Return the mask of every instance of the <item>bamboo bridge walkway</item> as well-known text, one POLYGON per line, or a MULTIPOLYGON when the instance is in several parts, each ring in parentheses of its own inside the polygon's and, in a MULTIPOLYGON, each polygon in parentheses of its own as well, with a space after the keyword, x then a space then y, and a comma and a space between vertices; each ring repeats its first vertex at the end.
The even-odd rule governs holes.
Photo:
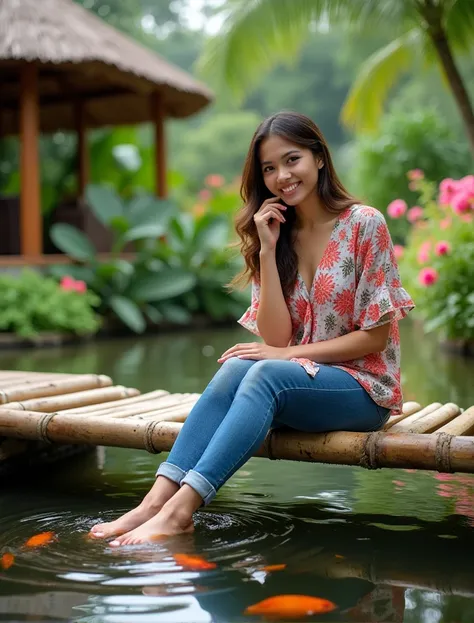
MULTIPOLYGON (((187 416, 200 395, 191 393, 173 394, 161 389, 143 394, 136 389, 113 384, 112 379, 104 375, 43 373, 14 371, 0 371, 0 464, 28 450, 30 442, 53 448, 64 446, 113 446, 148 450, 151 454, 170 450, 187 416)), ((474 424, 474 405, 464 410, 455 404, 438 402, 423 406, 415 402, 406 402, 401 415, 391 417, 383 430, 371 433, 339 432, 312 434, 287 430, 270 432, 256 456, 274 459, 353 465, 369 468, 403 468, 433 470, 448 473, 457 472, 474 473, 474 424)))

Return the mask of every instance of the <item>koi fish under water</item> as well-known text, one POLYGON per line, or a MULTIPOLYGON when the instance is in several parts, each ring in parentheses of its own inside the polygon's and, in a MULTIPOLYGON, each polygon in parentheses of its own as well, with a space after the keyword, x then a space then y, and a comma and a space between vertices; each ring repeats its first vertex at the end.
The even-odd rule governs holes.
POLYGON ((3 554, 0 560, 0 567, 4 570, 6 570, 10 568, 14 563, 15 558, 13 554, 9 553, 4 553, 6 554, 3 554))
POLYGON ((338 607, 334 603, 328 600, 321 598, 302 595, 293 595, 280 595, 266 599, 253 605, 248 607, 243 613, 247 615, 260 615, 273 620, 284 619, 292 619, 317 614, 330 612, 338 607))
POLYGON ((192 556, 185 554, 174 554, 173 556, 177 564, 183 567, 184 569, 194 571, 215 569, 217 566, 216 564, 205 560, 204 558, 197 556, 192 556))
POLYGON ((28 539, 25 543, 25 547, 29 547, 33 548, 36 547, 40 547, 47 544, 56 539, 56 535, 52 532, 45 532, 33 536, 28 539))

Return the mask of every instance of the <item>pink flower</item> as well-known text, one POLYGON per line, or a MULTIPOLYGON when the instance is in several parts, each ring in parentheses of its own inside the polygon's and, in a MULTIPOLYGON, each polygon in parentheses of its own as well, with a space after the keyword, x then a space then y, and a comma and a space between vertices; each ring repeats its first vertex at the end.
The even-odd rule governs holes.
POLYGON ((446 255, 450 252, 451 248, 449 242, 445 241, 439 241, 435 246, 435 251, 436 255, 441 256, 446 255))
POLYGON ((414 223, 423 217, 423 209, 419 206, 415 206, 408 210, 407 215, 407 219, 410 223, 414 223))
POLYGON ((452 223, 452 219, 450 217, 446 217, 440 221, 440 228, 441 230, 445 230, 449 228, 450 227, 452 223))
POLYGON ((411 191, 416 191, 419 189, 419 185, 417 180, 413 180, 409 182, 408 187, 411 191))
POLYGON ((424 174, 423 170, 419 169, 414 169, 409 171, 408 170, 407 176, 409 180, 419 180, 424 179, 424 174))
POLYGON ((439 188, 440 192, 439 199, 440 204, 449 205, 454 195, 457 190, 457 184, 454 180, 450 178, 446 178, 440 183, 439 188))
POLYGON ((398 260, 402 258, 404 253, 404 247, 401 245, 397 245, 394 245, 394 254, 396 259, 398 260))
POLYGON ((395 219, 399 218, 405 214, 407 207, 407 205, 405 201, 401 199, 396 199, 390 203, 387 208, 387 213, 391 218, 395 219))
POLYGON ((82 280, 77 280, 79 281, 75 281, 74 289, 77 291, 75 292, 84 293, 87 291, 87 287, 86 283, 82 280))
POLYGON ((455 213, 460 214, 469 211, 474 204, 474 194, 472 194, 467 190, 461 190, 452 197, 451 204, 455 213))
POLYGON ((205 179, 205 184, 210 187, 217 188, 221 187, 225 184, 225 180, 223 176, 218 174, 209 174, 205 179))
POLYGON ((63 290, 67 291, 71 291, 75 290, 75 280, 70 276, 64 276, 61 280, 60 284, 60 288, 63 290))
POLYGON ((198 195, 200 200, 205 201, 207 201, 211 199, 212 198, 212 194, 210 190, 208 189, 202 189, 199 193, 198 195))
POLYGON ((417 257, 419 264, 424 264, 428 262, 430 258, 430 255, 428 250, 423 248, 420 248, 417 257))
POLYGON ((81 293, 87 292, 87 287, 85 282, 81 280, 76 281, 73 277, 69 276, 64 276, 61 280, 60 284, 60 288, 65 291, 75 291, 81 293))
POLYGON ((435 268, 429 267, 425 267, 419 272, 418 279, 421 285, 425 286, 425 287, 433 285, 438 279, 438 273, 435 268))

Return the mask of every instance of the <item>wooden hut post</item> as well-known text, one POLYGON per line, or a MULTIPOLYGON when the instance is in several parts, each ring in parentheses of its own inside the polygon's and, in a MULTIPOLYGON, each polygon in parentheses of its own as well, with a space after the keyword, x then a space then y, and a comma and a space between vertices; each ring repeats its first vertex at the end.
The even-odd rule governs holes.
POLYGON ((154 124, 155 134, 155 165, 156 195, 160 198, 166 198, 168 194, 167 181, 166 143, 165 130, 165 111, 163 98, 160 92, 155 92, 152 96, 152 119, 154 124))
POLYGON ((84 199, 85 189, 89 181, 90 164, 87 137, 87 136, 85 101, 81 100, 75 103, 75 120, 77 136, 77 160, 78 170, 77 187, 79 199, 84 199))
POLYGON ((38 81, 38 67, 32 63, 24 63, 21 72, 20 121, 21 158, 20 167, 21 186, 20 205, 20 216, 21 254, 25 256, 39 256, 42 252, 42 222, 40 188, 39 157, 39 104, 38 81))

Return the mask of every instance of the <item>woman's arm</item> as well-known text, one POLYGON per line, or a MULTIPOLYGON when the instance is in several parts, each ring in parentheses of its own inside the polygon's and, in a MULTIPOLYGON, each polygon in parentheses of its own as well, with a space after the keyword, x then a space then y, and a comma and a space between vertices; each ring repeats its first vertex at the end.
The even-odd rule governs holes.
POLYGON ((349 333, 343 336, 311 344, 291 346, 287 348, 290 358, 295 357, 307 358, 316 362, 323 363, 338 363, 361 358, 371 353, 379 352, 383 351, 386 347, 390 329, 390 322, 375 328, 366 330, 357 330, 349 333))
POLYGON ((291 318, 283 293, 276 262, 275 250, 260 251, 260 295, 259 306, 256 320, 258 329, 261 336, 267 345, 275 347, 286 347, 290 341, 292 333, 292 327, 291 318))

